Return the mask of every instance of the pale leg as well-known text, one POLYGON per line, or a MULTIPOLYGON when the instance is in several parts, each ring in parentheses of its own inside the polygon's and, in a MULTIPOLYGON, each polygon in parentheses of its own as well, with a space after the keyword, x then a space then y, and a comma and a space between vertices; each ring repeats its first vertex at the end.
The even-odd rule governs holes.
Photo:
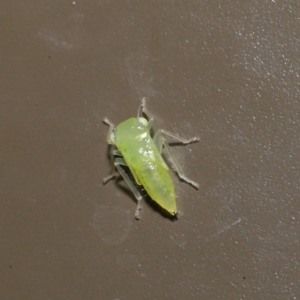
MULTIPOLYGON (((114 165, 117 169, 119 173, 123 178, 130 189, 134 195, 137 201, 137 206, 135 214, 135 219, 140 219, 139 214, 142 207, 142 197, 140 193, 136 187, 134 183, 128 175, 122 168, 121 165, 127 166, 127 165, 123 158, 116 158, 114 162, 114 165)), ((109 180, 114 179, 118 172, 114 172, 114 173, 110 175, 103 179, 103 184, 106 184, 109 180)), ((116 155, 122 154, 117 150, 113 152, 116 155)))
POLYGON ((138 112, 138 117, 140 117, 140 112, 141 110, 143 114, 144 113, 148 120, 148 127, 147 125, 148 130, 150 130, 152 126, 154 121, 154 117, 153 116, 146 107, 146 99, 144 96, 141 101, 140 106, 138 112))
POLYGON ((108 144, 112 144, 110 140, 110 137, 112 132, 114 128, 114 124, 110 122, 106 117, 103 121, 103 123, 109 126, 109 129, 107 137, 107 142, 108 144))
POLYGON ((134 183, 128 175, 121 166, 122 165, 127 166, 127 165, 123 158, 116 158, 114 163, 117 169, 123 178, 134 195, 137 201, 137 206, 135 214, 135 218, 138 219, 140 218, 140 211, 142 207, 142 197, 140 193, 136 187, 134 183))
MULTIPOLYGON (((115 170, 114 161, 114 156, 116 152, 120 152, 117 150, 114 151, 109 154, 109 157, 111 166, 110 175, 104 178, 103 179, 103 184, 105 184, 112 179, 116 177, 116 175, 114 171, 115 170)), ((103 123, 109 126, 107 137, 106 139, 108 144, 111 145, 112 145, 110 138, 111 134, 115 127, 113 123, 111 123, 106 117, 103 121, 103 123)), ((116 155, 118 155, 117 153, 116 155)))
POLYGON ((110 153, 111 170, 110 175, 104 178, 103 179, 103 184, 105 184, 109 181, 115 178, 117 174, 116 170, 115 172, 115 168, 114 157, 117 156, 122 156, 121 152, 117 150, 115 150, 110 153))
POLYGON ((153 140, 159 152, 161 153, 162 151, 163 146, 164 146, 169 157, 171 161, 172 165, 174 169, 178 175, 179 178, 192 186, 197 189, 199 189, 199 185, 195 182, 190 179, 186 176, 184 174, 180 166, 177 162, 171 150, 169 145, 163 135, 164 134, 165 134, 174 138, 179 141, 183 144, 185 145, 197 142, 199 141, 199 138, 195 137, 188 140, 182 138, 172 133, 165 130, 159 129, 155 134, 153 138, 153 140))
POLYGON ((159 142, 157 141, 163 134, 166 135, 167 135, 175 139, 180 142, 184 145, 186 145, 194 143, 199 142, 200 139, 198 137, 194 137, 190 139, 186 139, 182 138, 175 134, 163 129, 160 129, 156 131, 153 138, 154 143, 156 144, 159 142))

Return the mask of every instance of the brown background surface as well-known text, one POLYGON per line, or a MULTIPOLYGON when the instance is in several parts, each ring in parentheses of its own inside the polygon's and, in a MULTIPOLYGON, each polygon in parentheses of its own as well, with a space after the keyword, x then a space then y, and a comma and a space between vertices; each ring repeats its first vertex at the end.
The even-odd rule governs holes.
POLYGON ((149 299, 300 299, 299 257, 300 244, 299 163, 299 116, 300 112, 299 93, 300 1, 120 1, 97 0, 83 1, 31 1, 2 0, 0 4, 0 148, 1 152, 0 211, 0 300, 23 299, 109 299, 114 300, 149 299), (176 155, 187 175, 201 184, 198 192, 175 178, 180 218, 175 223, 164 217, 146 201, 140 222, 134 220, 135 202, 121 181, 102 185, 102 180, 109 172, 106 138, 107 128, 101 121, 106 116, 116 123, 135 115, 142 96, 149 97, 148 107, 156 117, 156 128, 164 128, 186 137, 200 136, 199 144, 176 148, 176 155))

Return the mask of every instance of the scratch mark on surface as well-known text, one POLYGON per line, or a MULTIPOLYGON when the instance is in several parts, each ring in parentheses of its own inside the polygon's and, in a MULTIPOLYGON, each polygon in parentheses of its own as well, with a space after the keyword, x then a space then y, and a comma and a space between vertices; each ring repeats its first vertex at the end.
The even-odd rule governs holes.
POLYGON ((223 233, 227 231, 233 227, 241 222, 244 218, 242 217, 243 218, 239 218, 235 221, 229 225, 225 225, 224 228, 219 231, 215 234, 211 236, 212 237, 206 239, 206 243, 210 241, 218 236, 223 233))

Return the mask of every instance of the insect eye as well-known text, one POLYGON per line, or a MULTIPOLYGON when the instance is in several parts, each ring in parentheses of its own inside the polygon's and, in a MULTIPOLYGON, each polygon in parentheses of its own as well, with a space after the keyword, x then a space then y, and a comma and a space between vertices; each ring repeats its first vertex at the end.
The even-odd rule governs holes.
POLYGON ((141 117, 139 118, 138 119, 139 123, 145 126, 149 125, 148 124, 148 122, 145 118, 141 117))

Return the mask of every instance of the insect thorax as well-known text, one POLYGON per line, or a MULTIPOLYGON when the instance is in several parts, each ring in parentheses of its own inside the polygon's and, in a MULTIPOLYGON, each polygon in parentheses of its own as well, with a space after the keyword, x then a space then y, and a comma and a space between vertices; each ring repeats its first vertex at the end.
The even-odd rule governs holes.
MULTIPOLYGON (((115 139, 115 143, 119 149, 118 145, 132 143, 130 142, 135 142, 139 141, 148 136, 149 136, 149 131, 148 131, 146 123, 144 121, 142 122, 136 118, 131 118, 121 123, 116 127, 114 133, 115 139)), ((145 120, 147 119, 141 118, 145 120)))

